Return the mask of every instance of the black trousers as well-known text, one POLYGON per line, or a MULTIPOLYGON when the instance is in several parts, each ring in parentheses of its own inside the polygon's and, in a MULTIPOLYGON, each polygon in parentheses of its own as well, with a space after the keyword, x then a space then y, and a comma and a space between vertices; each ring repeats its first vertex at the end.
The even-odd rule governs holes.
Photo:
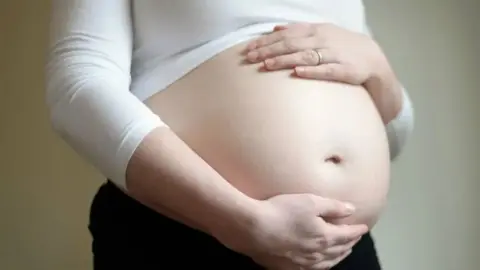
MULTIPOLYGON (((126 195, 111 183, 107 182, 100 188, 93 201, 91 208, 89 228, 93 239, 94 270, 101 270, 134 269, 132 270, 195 269, 199 268, 210 269, 246 270, 263 269, 249 258, 228 249, 208 235, 170 219, 155 212, 126 195)), ((333 269, 338 270, 381 270, 371 235, 367 233, 353 249, 353 253, 333 269)))

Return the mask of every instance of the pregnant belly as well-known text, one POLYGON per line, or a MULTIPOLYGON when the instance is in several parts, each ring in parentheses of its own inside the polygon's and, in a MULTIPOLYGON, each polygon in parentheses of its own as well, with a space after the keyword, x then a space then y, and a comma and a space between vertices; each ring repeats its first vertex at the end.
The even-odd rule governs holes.
POLYGON ((383 124, 367 92, 363 88, 344 84, 301 79, 292 77, 290 71, 262 72, 259 65, 243 64, 242 44, 222 52, 164 90, 151 97, 146 103, 156 113, 197 153, 239 190, 252 197, 262 199, 284 193, 312 193, 326 197, 352 202, 357 208, 357 212, 347 219, 332 221, 342 223, 364 223, 373 226, 377 220, 385 202, 389 179, 389 157, 387 140, 383 124))

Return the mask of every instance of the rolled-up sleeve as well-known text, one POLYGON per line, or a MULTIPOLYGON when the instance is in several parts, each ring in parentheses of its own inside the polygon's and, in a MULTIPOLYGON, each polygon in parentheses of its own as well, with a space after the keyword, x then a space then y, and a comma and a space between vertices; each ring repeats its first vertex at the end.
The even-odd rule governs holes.
POLYGON ((49 110, 53 129, 77 152, 102 173, 121 187, 125 188, 125 171, 132 154, 146 135, 156 128, 164 125, 160 118, 130 92, 130 72, 132 44, 131 4, 129 0, 52 0, 50 36, 46 68, 46 100, 49 110))
POLYGON ((386 130, 388 137, 390 153, 390 159, 393 160, 398 157, 401 152, 404 148, 413 131, 414 123, 414 111, 413 107, 412 102, 406 90, 403 88, 403 97, 402 108, 398 115, 386 125, 386 130))

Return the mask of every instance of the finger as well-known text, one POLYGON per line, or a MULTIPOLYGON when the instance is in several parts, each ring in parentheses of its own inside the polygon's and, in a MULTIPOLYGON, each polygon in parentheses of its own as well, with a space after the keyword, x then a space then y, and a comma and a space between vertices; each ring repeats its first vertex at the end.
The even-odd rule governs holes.
POLYGON ((355 212, 355 208, 353 204, 337 201, 339 200, 330 199, 319 196, 312 195, 310 198, 312 199, 314 204, 315 210, 318 216, 322 217, 337 218, 347 217, 355 212))
POLYGON ((269 70, 290 69, 299 66, 315 66, 320 64, 324 64, 331 63, 335 62, 336 60, 332 53, 326 49, 318 50, 319 51, 311 50, 305 50, 298 52, 290 54, 278 56, 265 60, 264 63, 266 69, 269 70))
POLYGON ((337 265, 341 262, 352 253, 352 250, 346 252, 345 253, 338 257, 333 260, 325 261, 320 262, 310 267, 309 269, 314 270, 327 270, 331 269, 337 265))
POLYGON ((306 256, 302 254, 298 254, 297 256, 293 256, 287 259, 292 262, 291 263, 295 265, 300 266, 307 267, 313 264, 314 264, 322 258, 323 258, 323 254, 319 254, 319 256, 306 256))
POLYGON ((292 31, 290 31, 294 29, 286 29, 279 31, 275 31, 260 37, 252 41, 247 44, 247 50, 249 51, 275 43, 282 40, 290 38, 307 37, 311 35, 312 31, 308 27, 299 28, 292 31))
MULTIPOLYGON (((311 269, 311 266, 314 265, 318 264, 320 262, 327 260, 332 260, 338 258, 336 257, 331 259, 326 257, 321 253, 315 253, 303 254, 301 253, 296 256, 292 256, 291 258, 288 258, 288 262, 298 267, 305 267, 302 269, 311 269)), ((292 268, 295 269, 299 269, 297 268, 292 268)))
POLYGON ((330 241, 327 241, 329 246, 343 245, 348 243, 364 235, 369 230, 368 226, 362 224, 354 225, 342 225, 324 224, 324 233, 327 237, 326 238, 330 241))
POLYGON ((351 68, 345 65, 336 63, 330 63, 332 64, 321 65, 313 67, 295 67, 295 74, 300 77, 305 78, 320 80, 324 80, 340 82, 356 85, 363 84, 362 80, 355 71, 351 68))
POLYGON ((298 37, 296 38, 287 38, 279 41, 256 49, 251 51, 247 55, 247 59, 252 62, 256 62, 260 61, 277 56, 294 53, 306 50, 312 51, 312 48, 318 48, 319 46, 317 40, 313 37, 298 37))
POLYGON ((354 250, 349 250, 347 251, 343 254, 337 258, 330 262, 330 269, 336 266, 337 265, 349 256, 353 251, 354 250))
POLYGON ((359 237, 345 244, 336 245, 328 248, 324 251, 322 253, 326 256, 330 258, 336 258, 347 252, 353 248, 353 246, 355 246, 361 238, 362 237, 359 237))
POLYGON ((344 255, 346 253, 350 252, 356 244, 360 241, 361 237, 357 238, 343 245, 338 245, 330 247, 319 252, 317 245, 315 250, 305 251, 300 252, 297 256, 292 256, 294 255, 292 252, 290 259, 297 264, 302 265, 310 265, 318 263, 319 261, 328 260, 333 260, 344 255))

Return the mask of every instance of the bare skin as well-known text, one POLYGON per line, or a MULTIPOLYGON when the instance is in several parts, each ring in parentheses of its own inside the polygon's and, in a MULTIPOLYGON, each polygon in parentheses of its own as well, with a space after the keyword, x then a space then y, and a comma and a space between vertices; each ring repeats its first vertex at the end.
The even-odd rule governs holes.
MULTIPOLYGON (((344 84, 292 79, 287 72, 260 73, 257 69, 260 65, 242 65, 241 45, 224 52, 147 101, 150 108, 161 116, 172 128, 158 127, 146 137, 133 154, 126 171, 126 192, 158 212, 210 234, 226 246, 249 256, 270 269, 328 269, 347 255, 355 241, 369 228, 361 223, 374 224, 382 207, 388 183, 388 165, 385 165, 386 140, 381 119, 364 88, 344 84), (352 207, 332 198, 353 202, 352 207)), ((102 113, 103 102, 97 103, 99 97, 110 100, 117 113, 127 103, 140 110, 145 109, 139 100, 123 103, 108 94, 118 87, 124 101, 133 97, 128 94, 128 73, 131 50, 128 29, 118 28, 130 21, 129 1, 113 1, 100 5, 98 1, 79 0, 75 1, 54 1, 53 25, 61 26, 53 32, 50 76, 54 80, 66 75, 61 70, 67 69, 71 76, 61 88, 50 85, 50 97, 52 110, 60 108, 85 123, 87 128, 99 127, 112 119, 102 113), (106 84, 102 80, 104 74, 118 77, 119 83, 106 84), (109 20, 95 28, 90 23, 97 20, 96 13, 109 20), (99 119, 89 119, 81 114, 89 108, 99 119), (74 45, 76 57, 69 57, 72 51, 61 49, 74 45), (103 60, 98 65, 90 63, 89 59, 103 60), (115 63, 120 69, 111 69, 111 63, 115 63), (95 76, 85 76, 89 70, 95 76), (76 91, 80 86, 87 91, 76 91), (77 93, 74 100, 70 93, 77 93), (70 98, 72 103, 62 102, 70 98)), ((65 119, 54 118, 57 129, 70 137, 72 142, 83 142, 85 134, 76 137, 69 117, 65 119)), ((91 159, 99 165, 102 153, 98 153, 91 159)), ((383 85, 388 76, 379 75, 383 85)), ((376 106, 381 109, 392 106, 376 106)))
POLYGON ((260 64, 247 65, 243 63, 241 53, 244 48, 243 44, 221 53, 166 89, 148 100, 147 105, 167 123, 175 133, 231 184, 250 197, 262 200, 281 194, 298 193, 310 193, 353 203, 358 211, 347 220, 337 222, 374 225, 383 206, 388 189, 389 169, 388 146, 382 121, 367 92, 360 87, 337 83, 292 78, 289 71, 262 72, 260 64))
POLYGON ((306 269, 327 269, 337 263, 351 252, 351 247, 367 229, 375 224, 383 207, 388 189, 389 171, 388 145, 382 121, 368 93, 358 86, 293 78, 288 71, 263 72, 261 64, 244 64, 242 53, 246 44, 241 44, 219 54, 163 91, 151 97, 146 104, 170 126, 171 130, 156 131, 139 147, 127 171, 130 195, 156 210, 191 226, 206 231, 234 250, 246 254, 271 269, 296 269, 300 263, 306 269), (277 229, 277 238, 284 234, 297 240, 298 246, 283 246, 284 239, 273 240, 268 237, 277 229), (304 249, 309 246, 318 257, 291 251, 304 249), (352 203, 356 211, 349 211, 340 201, 352 203), (298 230, 286 232, 290 227, 298 230), (310 235, 304 231, 317 231, 310 235))
MULTIPOLYGON (((236 46, 205 63, 164 91, 150 98, 146 103, 169 124, 179 139, 190 147, 219 174, 218 183, 236 196, 235 214, 220 211, 221 216, 211 215, 223 207, 211 202, 212 211, 198 220, 190 218, 196 214, 179 211, 178 204, 175 208, 177 215, 160 206, 173 202, 158 199, 159 189, 149 196, 159 202, 155 209, 211 234, 227 246, 252 258, 269 269, 329 269, 345 258, 366 228, 362 224, 366 224, 371 228, 376 222, 383 207, 388 188, 389 162, 387 142, 383 126, 396 116, 401 106, 400 87, 377 45, 361 35, 351 34, 334 26, 312 25, 294 25, 290 27, 277 27, 275 31, 290 31, 276 37, 274 33, 252 43, 236 46), (300 37, 301 33, 290 30, 297 27, 307 34, 328 34, 328 29, 338 30, 337 44, 344 44, 347 39, 362 41, 371 60, 342 58, 339 50, 330 50, 328 66, 307 67, 318 62, 308 47, 297 46, 287 47, 281 45, 289 35, 300 37), (242 51, 263 50, 260 58, 249 59, 251 63, 263 63, 255 65, 243 65, 242 51), (329 198, 352 202, 355 210, 340 202, 329 198), (211 227, 214 221, 207 218, 216 217, 222 225, 211 227), (371 69, 364 64, 371 62, 383 68, 371 69), (235 193, 232 187, 236 188, 253 201, 235 193), (298 80, 299 77, 317 79, 313 81, 298 80), (295 68, 296 79, 291 77, 291 68, 295 68), (268 69, 274 73, 258 75, 268 69), (222 177, 233 186, 225 186, 222 177), (290 245, 284 246, 286 236, 290 245), (248 211, 246 205, 256 209, 248 211), (267 60, 276 60, 274 65, 267 60)), ((170 175, 174 182, 183 171, 170 175)), ((200 198, 207 199, 214 195, 204 193, 200 198)), ((198 187, 191 186, 194 195, 198 195, 198 187)), ((145 198, 145 189, 138 197, 145 198)), ((288 41, 293 45, 299 39, 288 41)))

